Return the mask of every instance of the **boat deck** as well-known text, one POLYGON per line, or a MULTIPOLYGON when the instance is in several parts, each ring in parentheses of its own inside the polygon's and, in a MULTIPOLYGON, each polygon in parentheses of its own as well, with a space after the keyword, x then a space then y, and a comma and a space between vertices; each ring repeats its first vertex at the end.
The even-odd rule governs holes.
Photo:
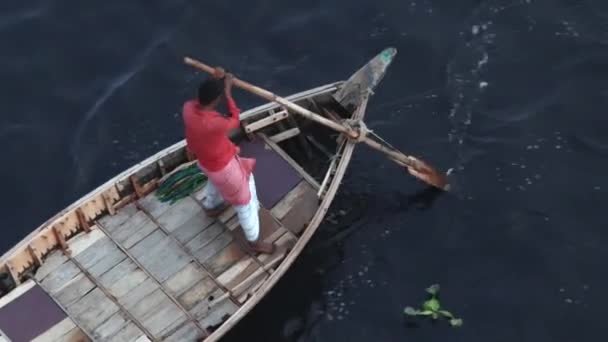
POLYGON ((0 304, 0 327, 12 340, 59 341, 84 341, 92 339, 98 341, 195 341, 207 336, 243 305, 280 263, 318 208, 318 199, 314 188, 297 169, 266 143, 258 140, 241 144, 242 154, 258 159, 255 175, 260 201, 261 238, 276 244, 277 249, 273 255, 254 254, 248 249, 233 209, 228 209, 215 220, 204 215, 200 202, 202 190, 172 205, 159 202, 154 192, 125 206, 112 215, 107 215, 96 221, 90 232, 83 232, 68 241, 69 253, 56 250, 50 254, 29 282, 24 293, 15 300, 5 299, 7 305, 0 304))

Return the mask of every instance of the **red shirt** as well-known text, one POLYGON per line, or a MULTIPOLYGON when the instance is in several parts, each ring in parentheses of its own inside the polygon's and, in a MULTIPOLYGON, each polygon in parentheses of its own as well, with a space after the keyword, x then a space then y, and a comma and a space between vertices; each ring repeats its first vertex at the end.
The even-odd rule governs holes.
POLYGON ((237 153, 237 148, 230 140, 227 135, 229 130, 239 127, 239 117, 240 111, 232 97, 226 97, 227 107, 231 117, 226 118, 217 112, 212 110, 201 110, 197 100, 190 100, 183 104, 183 117, 185 128, 185 135, 188 148, 196 157, 201 166, 210 171, 218 171, 224 168, 237 153))

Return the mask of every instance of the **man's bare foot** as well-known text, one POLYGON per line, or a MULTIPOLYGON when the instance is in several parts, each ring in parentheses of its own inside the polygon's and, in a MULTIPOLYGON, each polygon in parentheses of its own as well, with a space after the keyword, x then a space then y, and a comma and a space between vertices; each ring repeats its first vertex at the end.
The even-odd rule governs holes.
POLYGON ((274 252, 275 248, 274 244, 265 242, 263 241, 258 240, 254 242, 251 242, 250 240, 249 244, 250 248, 254 251, 260 253, 267 254, 271 254, 274 252))

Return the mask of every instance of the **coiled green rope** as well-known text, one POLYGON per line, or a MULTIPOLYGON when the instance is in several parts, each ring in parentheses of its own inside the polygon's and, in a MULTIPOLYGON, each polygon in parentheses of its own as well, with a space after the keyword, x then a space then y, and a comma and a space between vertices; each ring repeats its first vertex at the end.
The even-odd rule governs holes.
POLYGON ((163 181, 156 192, 156 197, 162 202, 169 202, 173 204, 179 200, 188 196, 198 190, 203 183, 208 179, 201 171, 195 163, 176 172, 163 181))

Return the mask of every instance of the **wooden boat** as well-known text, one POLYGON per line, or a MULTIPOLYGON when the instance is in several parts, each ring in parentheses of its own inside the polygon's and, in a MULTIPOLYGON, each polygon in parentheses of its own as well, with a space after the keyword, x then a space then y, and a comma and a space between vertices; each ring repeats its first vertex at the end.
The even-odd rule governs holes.
MULTIPOLYGON (((191 162, 183 140, 165 149, 120 174, 76 202, 42 225, 0 259, 0 341, 216 341, 239 322, 270 290, 292 265, 322 221, 340 185, 356 143, 323 127, 294 115, 277 104, 269 103, 241 113, 242 130, 231 138, 239 144, 242 155, 258 159, 255 175, 260 203, 261 237, 279 247, 273 255, 258 255, 245 248, 238 236, 242 233, 233 209, 227 209, 216 220, 205 216, 200 205, 201 189, 173 204, 159 201, 155 194, 159 179, 191 162)), ((390 47, 378 55, 346 81, 333 83, 292 95, 286 99, 324 115, 330 120, 363 119, 370 96, 397 52, 390 47)))

